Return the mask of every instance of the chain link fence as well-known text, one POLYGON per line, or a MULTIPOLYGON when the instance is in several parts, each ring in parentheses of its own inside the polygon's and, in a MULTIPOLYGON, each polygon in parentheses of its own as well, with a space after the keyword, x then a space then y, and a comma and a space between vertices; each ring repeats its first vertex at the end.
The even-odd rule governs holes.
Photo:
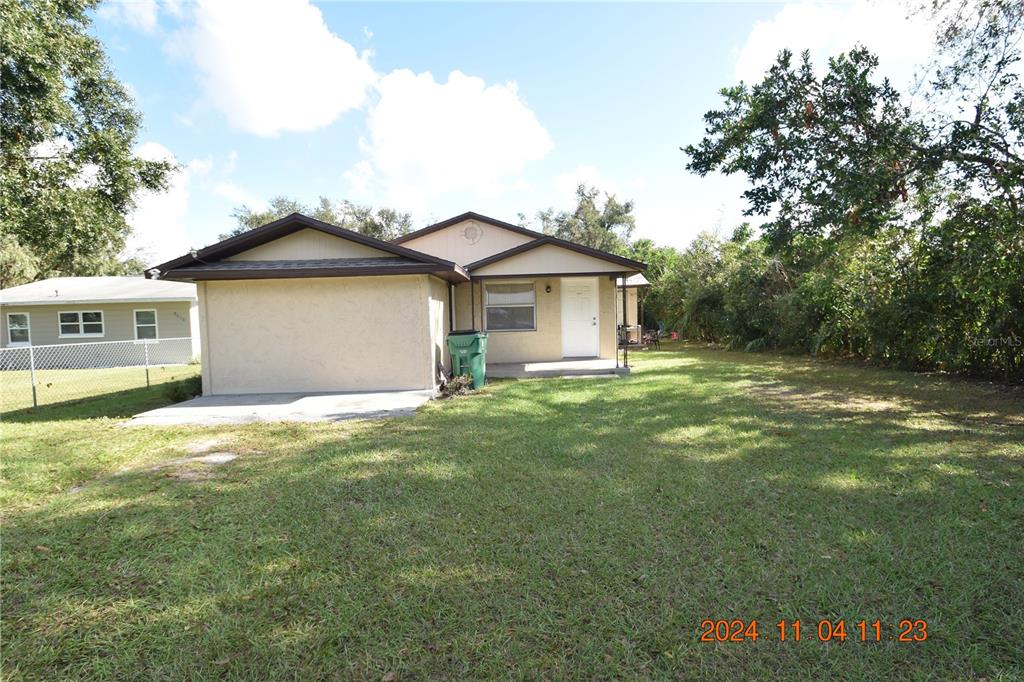
POLYGON ((2 412, 80 399, 172 381, 195 375, 199 372, 190 337, 14 347, 0 349, 0 408, 2 412))

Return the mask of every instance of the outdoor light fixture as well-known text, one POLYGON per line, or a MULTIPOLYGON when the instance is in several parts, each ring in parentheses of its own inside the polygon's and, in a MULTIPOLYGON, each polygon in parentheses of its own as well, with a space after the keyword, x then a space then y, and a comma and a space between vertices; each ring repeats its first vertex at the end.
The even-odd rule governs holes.
POLYGON ((547 293, 551 293, 552 289, 550 284, 548 284, 545 288, 545 292, 547 293))

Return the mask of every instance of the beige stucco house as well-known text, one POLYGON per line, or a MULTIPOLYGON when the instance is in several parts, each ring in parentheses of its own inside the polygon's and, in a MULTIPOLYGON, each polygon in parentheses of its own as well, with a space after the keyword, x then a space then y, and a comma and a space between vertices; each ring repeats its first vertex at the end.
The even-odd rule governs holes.
POLYGON ((441 368, 450 365, 444 339, 451 329, 482 329, 489 332, 488 364, 555 361, 565 358, 617 358, 615 279, 642 272, 645 264, 545 235, 475 213, 467 213, 387 242, 295 214, 153 268, 147 276, 197 283, 203 363, 203 391, 207 394, 435 389, 441 368))
POLYGON ((128 341, 193 337, 195 343, 193 355, 198 355, 199 346, 198 323, 198 304, 195 285, 186 282, 156 281, 137 276, 106 276, 102 277, 69 277, 51 278, 0 290, 0 347, 35 346, 113 341, 128 341))

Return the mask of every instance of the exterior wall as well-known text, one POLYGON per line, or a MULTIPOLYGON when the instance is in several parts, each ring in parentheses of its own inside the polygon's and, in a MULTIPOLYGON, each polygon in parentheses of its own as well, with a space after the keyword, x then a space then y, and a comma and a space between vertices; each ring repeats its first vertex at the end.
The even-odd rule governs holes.
MULTIPOLYGON (((538 277, 531 280, 518 279, 509 281, 533 281, 535 290, 537 330, 533 331, 489 331, 487 359, 489 363, 554 361, 562 359, 561 314, 561 277, 538 277), (544 291, 548 285, 552 288, 550 293, 544 291)), ((614 278, 598 276, 598 295, 600 358, 614 358, 616 354, 616 318, 614 312, 615 295, 614 278)), ((483 328, 482 314, 483 310, 482 287, 484 283, 478 282, 458 284, 455 295, 456 329, 483 328)))
POLYGON ((307 228, 227 258, 228 261, 306 260, 307 259, 334 258, 394 257, 392 254, 312 229, 307 228))
POLYGON ((191 350, 193 358, 201 358, 201 349, 199 317, 199 308, 198 301, 194 301, 190 304, 189 313, 189 321, 190 329, 195 331, 191 335, 191 350))
MULTIPOLYGON (((431 371, 440 364, 446 369, 450 369, 451 361, 446 345, 446 338, 449 331, 449 312, 448 282, 435 277, 427 277, 427 290, 428 312, 430 339, 429 358, 431 371)), ((432 373, 432 381, 436 382, 436 372, 432 373)))
POLYGON ((209 343, 210 331, 209 310, 206 304, 207 298, 207 284, 204 280, 196 283, 197 289, 201 358, 201 378, 203 395, 212 394, 210 365, 212 356, 209 343))
POLYGON ((199 289, 203 358, 203 387, 206 394, 269 393, 433 389, 433 366, 429 363, 431 342, 428 275, 401 276, 212 281, 202 282, 199 289))
POLYGON ((83 304, 79 303, 36 305, 32 306, 0 305, 0 347, 8 347, 7 313, 29 313, 31 344, 37 345, 134 340, 134 310, 153 309, 157 311, 157 328, 158 338, 176 338, 193 336, 193 329, 198 336, 198 330, 191 322, 190 308, 196 303, 187 301, 151 303, 147 302, 83 304), (103 311, 104 335, 83 337, 59 337, 58 312, 103 311))
POLYGON ((486 223, 473 220, 467 220, 402 243, 401 246, 419 251, 463 265, 471 263, 531 241, 536 238, 486 223), (479 229, 479 239, 473 242, 466 238, 466 229, 472 226, 479 229))
POLYGON ((552 244, 547 244, 507 258, 492 264, 473 270, 472 276, 511 276, 528 275, 536 273, 552 273, 550 274, 621 272, 624 267, 613 263, 552 244))

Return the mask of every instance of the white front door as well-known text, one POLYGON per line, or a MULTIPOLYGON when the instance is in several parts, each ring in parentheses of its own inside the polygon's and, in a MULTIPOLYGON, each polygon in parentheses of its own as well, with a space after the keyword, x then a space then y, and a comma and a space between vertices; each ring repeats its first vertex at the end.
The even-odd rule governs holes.
POLYGON ((597 278, 562 278, 561 283, 562 338, 563 357, 597 357, 599 353, 598 284, 597 278))

